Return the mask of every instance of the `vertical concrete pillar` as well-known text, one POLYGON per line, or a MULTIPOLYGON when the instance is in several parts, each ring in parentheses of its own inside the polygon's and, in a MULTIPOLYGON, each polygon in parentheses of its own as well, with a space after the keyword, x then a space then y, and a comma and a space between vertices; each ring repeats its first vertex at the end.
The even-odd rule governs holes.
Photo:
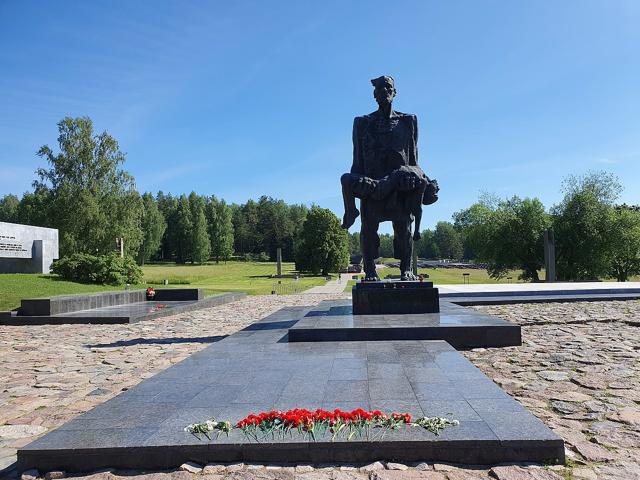
POLYGON ((282 276, 282 250, 279 246, 277 249, 277 276, 280 277, 282 276))
POLYGON ((33 240, 32 251, 31 269, 33 273, 50 273, 51 262, 47 265, 45 265, 44 250, 43 240, 33 240))

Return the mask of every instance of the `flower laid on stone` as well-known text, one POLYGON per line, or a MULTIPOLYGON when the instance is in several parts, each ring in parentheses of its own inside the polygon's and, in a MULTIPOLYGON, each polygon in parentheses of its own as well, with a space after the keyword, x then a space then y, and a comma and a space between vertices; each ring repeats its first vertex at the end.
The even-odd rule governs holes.
POLYGON ((167 307, 167 305, 165 304, 156 304, 151 310, 151 312, 155 312, 163 309, 167 307))
POLYGON ((421 417, 414 422, 414 424, 423 428, 427 430, 436 435, 439 435, 446 427, 459 425, 459 421, 454 419, 452 420, 442 417, 421 417))
POLYGON ((203 434, 210 439, 210 432, 216 432, 218 436, 222 433, 228 434, 233 428, 230 422, 224 421, 219 422, 212 418, 204 422, 191 424, 184 428, 184 431, 196 435, 203 434))
POLYGON ((404 426, 421 427, 438 436, 447 427, 460 425, 458 421, 437 417, 420 417, 413 422, 410 413, 396 413, 386 414, 378 410, 366 411, 360 408, 349 412, 338 409, 331 411, 319 409, 313 411, 305 409, 295 409, 287 411, 274 411, 251 414, 237 423, 233 428, 229 422, 217 422, 213 419, 202 423, 191 424, 184 429, 188 432, 196 435, 203 434, 210 438, 209 433, 214 431, 228 433, 234 428, 241 430, 249 439, 259 441, 267 437, 283 437, 295 431, 305 436, 310 440, 315 441, 317 435, 322 436, 329 432, 332 441, 341 436, 349 440, 355 437, 374 440, 368 436, 371 428, 380 429, 382 437, 387 430, 396 430, 404 426))
POLYGON ((284 435, 295 429, 300 433, 308 436, 310 440, 315 440, 316 433, 324 433, 328 431, 331 435, 331 441, 335 440, 338 435, 346 434, 348 439, 368 433, 367 428, 388 428, 395 429, 404 423, 409 423, 411 419, 409 414, 396 414, 386 415, 379 411, 366 411, 362 409, 358 409, 348 412, 337 409, 333 411, 319 409, 312 411, 305 409, 295 409, 285 412, 278 411, 264 412, 255 415, 250 415, 236 424, 246 435, 253 439, 258 440, 258 435, 284 435))

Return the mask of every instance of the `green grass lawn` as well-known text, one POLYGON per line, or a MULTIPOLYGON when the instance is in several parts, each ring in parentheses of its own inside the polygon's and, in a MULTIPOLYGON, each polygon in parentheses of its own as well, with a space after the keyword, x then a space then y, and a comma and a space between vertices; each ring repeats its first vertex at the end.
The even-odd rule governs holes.
MULTIPOLYGON (((269 294, 278 280, 269 277, 276 273, 276 264, 269 262, 227 262, 227 263, 199 265, 177 265, 173 264, 147 265, 143 268, 145 284, 132 286, 129 288, 144 288, 149 285, 160 287, 165 279, 169 280, 168 288, 204 288, 206 295, 234 291, 242 291, 252 294, 269 294)), ((59 280, 56 275, 24 274, 0 274, 0 311, 17 308, 22 298, 38 298, 62 295, 122 290, 123 287, 84 284, 59 280)), ((302 277, 296 282, 299 288, 305 289, 326 283, 324 277, 302 277)), ((283 274, 292 274, 294 270, 294 263, 283 263, 283 274)), ((280 280, 284 286, 293 285, 296 281, 291 278, 284 278, 280 280)))
MULTIPOLYGON (((418 268, 419 274, 429 274, 428 280, 437 285, 452 284, 462 284, 465 282, 463 274, 468 272, 468 283, 473 284, 517 283, 523 282, 517 279, 521 271, 513 271, 508 275, 511 279, 504 278, 500 280, 496 280, 490 277, 485 269, 474 269, 452 268, 448 269, 442 268, 418 268)), ((378 275, 384 279, 388 275, 399 276, 400 272, 398 268, 378 268, 378 275)), ((345 290, 349 292, 355 281, 350 281, 345 290)), ((539 272, 540 278, 544 280, 544 272, 539 272)))
MULTIPOLYGON (((171 264, 149 265, 144 267, 145 280, 149 283, 156 285, 161 285, 164 279, 168 279, 170 284, 189 282, 190 287, 203 288, 208 294, 235 291, 242 291, 252 294, 269 294, 278 280, 270 277, 276 273, 276 264, 272 262, 235 262, 201 265, 181 265, 171 264)), ((297 283, 305 289, 326 283, 324 277, 300 277, 297 283)), ((295 273, 295 267, 293 263, 283 263, 283 274, 287 275, 295 273)), ((283 284, 292 284, 297 281, 291 278, 284 278, 280 280, 283 284)))

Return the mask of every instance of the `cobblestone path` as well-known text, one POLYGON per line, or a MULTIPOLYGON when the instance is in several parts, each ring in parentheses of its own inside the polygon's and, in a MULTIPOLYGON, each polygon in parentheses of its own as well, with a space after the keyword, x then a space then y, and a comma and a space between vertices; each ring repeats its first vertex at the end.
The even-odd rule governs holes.
MULTIPOLYGON (((518 465, 471 468, 459 466, 423 464, 410 466, 378 463, 367 466, 307 466, 289 467, 232 465, 186 466, 178 471, 135 475, 136 472, 100 472, 89 476, 94 480, 127 479, 133 480, 252 478, 275 479, 399 479, 454 480, 493 479, 503 480, 620 479, 640 479, 640 301, 495 306, 475 308, 486 313, 498 315, 523 326, 523 346, 504 349, 478 349, 464 353, 469 359, 567 441, 569 463, 567 467, 522 466, 518 465)), ((15 450, 40 435, 175 363, 219 338, 235 331, 285 306, 315 304, 329 295, 254 296, 223 306, 130 325, 82 325, 19 327, 0 327, 0 469, 15 460, 15 450)))

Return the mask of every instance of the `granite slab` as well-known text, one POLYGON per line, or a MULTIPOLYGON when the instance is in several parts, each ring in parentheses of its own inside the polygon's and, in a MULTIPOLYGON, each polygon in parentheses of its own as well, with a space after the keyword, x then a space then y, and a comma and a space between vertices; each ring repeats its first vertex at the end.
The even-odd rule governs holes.
POLYGON ((368 315, 354 315, 351 305, 348 300, 322 302, 318 307, 310 311, 289 329, 289 340, 295 342, 340 341, 428 340, 445 340, 457 350, 484 347, 501 347, 521 345, 521 330, 520 326, 494 316, 490 316, 443 301, 440 302, 441 313, 368 315))
POLYGON ((5 312, 5 315, 0 315, 0 325, 35 325, 58 324, 121 324, 153 319, 184 312, 216 306, 235 301, 247 295, 243 293, 235 292, 216 295, 197 300, 167 301, 153 301, 143 300, 137 302, 84 309, 55 314, 27 315, 18 315, 14 312, 5 312))
POLYGON ((418 340, 394 341, 288 342, 288 330, 309 312, 310 308, 285 308, 206 348, 18 450, 18 469, 61 470, 72 472, 95 470, 108 467, 146 469, 174 468, 187 461, 207 462, 330 463, 338 462, 363 463, 378 460, 450 462, 476 464, 526 461, 560 463, 564 461, 563 441, 446 342, 418 340), (448 428, 439 437, 417 426, 389 432, 384 438, 329 441, 328 437, 308 442, 295 435, 285 438, 265 438, 261 442, 249 441, 239 431, 209 441, 184 432, 185 425, 212 417, 235 422, 250 413, 274 409, 286 410, 294 407, 334 409, 379 409, 387 411, 407 411, 415 416, 443 415, 460 420, 460 426, 448 428))
POLYGON ((380 281, 357 282, 352 288, 352 297, 353 313, 359 315, 411 314, 435 313, 439 312, 439 300, 438 289, 433 287, 433 282, 389 280, 378 280, 380 281))
POLYGON ((572 291, 559 292, 553 291, 551 292, 526 292, 518 293, 514 292, 502 293, 489 292, 485 293, 475 292, 471 293, 451 294, 444 296, 446 300, 461 306, 488 305, 502 305, 536 303, 561 303, 611 301, 619 301, 640 300, 640 292, 630 291, 604 292, 593 291, 586 293, 576 293, 572 291))

